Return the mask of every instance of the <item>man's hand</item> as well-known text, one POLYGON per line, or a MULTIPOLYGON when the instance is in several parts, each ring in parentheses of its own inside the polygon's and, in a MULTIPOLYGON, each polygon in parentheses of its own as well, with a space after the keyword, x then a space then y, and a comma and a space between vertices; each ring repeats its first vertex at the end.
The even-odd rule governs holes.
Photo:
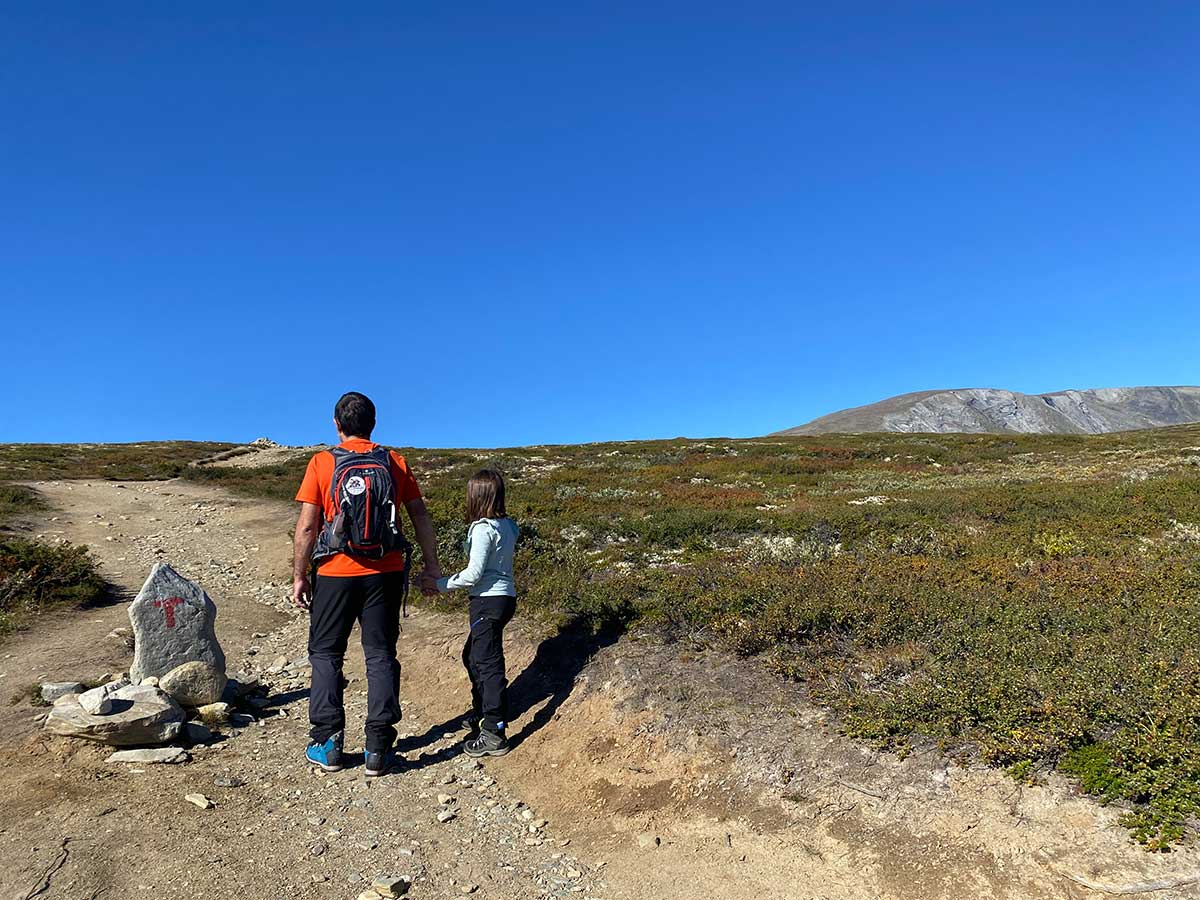
POLYGON ((416 538, 421 550, 421 554, 424 570, 418 582, 424 596, 430 596, 436 592, 436 585, 432 585, 432 591, 427 588, 427 576, 435 580, 442 575, 437 553, 437 544, 433 526, 423 499, 418 499, 406 502, 405 506, 413 525, 416 538))
POLYGON ((307 610, 311 608, 311 586, 309 578, 309 570, 313 548, 322 524, 322 513, 320 507, 311 503, 302 503, 295 533, 293 559, 293 571, 294 575, 292 601, 299 608, 307 610))
POLYGON ((420 574, 419 583, 422 594, 427 597, 435 596, 439 593, 436 582, 441 575, 440 569, 428 567, 420 574))
POLYGON ((311 609, 311 587, 307 575, 294 577, 292 598, 292 602, 298 607, 305 610, 311 609))

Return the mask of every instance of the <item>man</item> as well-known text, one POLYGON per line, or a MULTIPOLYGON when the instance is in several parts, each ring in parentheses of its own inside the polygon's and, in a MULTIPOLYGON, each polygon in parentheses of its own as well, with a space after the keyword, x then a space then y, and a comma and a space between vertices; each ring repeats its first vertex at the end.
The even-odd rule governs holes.
POLYGON ((360 622, 367 672, 366 775, 373 777, 386 772, 401 713, 399 701, 399 663, 395 655, 401 605, 410 572, 406 571, 407 543, 400 532, 395 509, 403 504, 424 557, 423 585, 440 576, 434 530, 415 478, 403 457, 370 441, 377 420, 373 402, 361 393, 351 392, 342 395, 334 409, 334 424, 340 442, 337 448, 318 453, 311 459, 296 498, 302 505, 295 532, 293 602, 311 612, 308 650, 312 669, 309 708, 311 738, 305 758, 328 772, 341 770, 345 725, 342 665, 354 621, 360 622), (315 549, 317 568, 315 586, 308 580, 315 549))

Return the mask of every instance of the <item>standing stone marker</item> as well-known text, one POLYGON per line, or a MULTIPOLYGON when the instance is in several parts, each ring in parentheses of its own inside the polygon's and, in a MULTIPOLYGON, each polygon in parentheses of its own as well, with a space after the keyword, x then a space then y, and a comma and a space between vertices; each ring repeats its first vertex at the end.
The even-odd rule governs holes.
POLYGON ((134 660, 130 670, 131 679, 136 683, 147 677, 161 677, 182 664, 195 661, 207 663, 220 672, 225 673, 225 657, 215 635, 216 605, 199 586, 181 576, 168 563, 158 563, 154 567, 138 595, 129 607, 129 615, 134 631, 134 660))

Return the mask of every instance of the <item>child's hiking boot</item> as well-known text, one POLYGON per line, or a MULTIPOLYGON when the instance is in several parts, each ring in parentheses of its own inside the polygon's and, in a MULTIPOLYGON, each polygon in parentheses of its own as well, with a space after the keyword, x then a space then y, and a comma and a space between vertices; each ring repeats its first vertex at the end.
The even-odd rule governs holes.
POLYGON ((476 737, 467 739, 464 744, 464 752, 469 756, 476 758, 486 756, 502 756, 509 751, 510 745, 504 734, 493 731, 486 727, 482 727, 476 737))
POLYGON ((392 751, 373 752, 367 752, 365 758, 365 773, 366 777, 378 777, 383 775, 391 768, 393 761, 392 751))
POLYGON ((343 732, 337 732, 322 743, 314 741, 310 742, 305 751, 305 756, 309 762, 320 767, 327 772, 337 772, 343 769, 342 758, 343 732))

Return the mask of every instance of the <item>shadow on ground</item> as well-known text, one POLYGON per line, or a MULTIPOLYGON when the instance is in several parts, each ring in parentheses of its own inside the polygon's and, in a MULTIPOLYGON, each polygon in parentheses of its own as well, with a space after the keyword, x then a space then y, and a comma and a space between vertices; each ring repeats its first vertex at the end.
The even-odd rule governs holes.
POLYGON ((136 596, 136 592, 126 589, 106 580, 103 591, 94 599, 79 604, 80 610, 92 610, 105 608, 116 605, 132 603, 136 596))
POLYGON ((616 642, 625 631, 619 624, 611 624, 594 631, 588 624, 573 623, 564 627, 556 634, 542 641, 531 662, 509 685, 510 716, 514 720, 546 701, 520 730, 509 738, 515 747, 547 724, 574 689, 576 679, 598 652, 616 642))
MULTIPOLYGON (((530 710, 544 703, 529 722, 509 738, 514 748, 548 723, 571 693, 578 676, 599 651, 617 641, 625 630, 619 625, 611 625, 595 630, 587 624, 574 623, 562 627, 557 633, 541 642, 532 661, 510 683, 508 690, 510 717, 515 721, 530 710)), ((424 733, 400 740, 395 748, 402 753, 411 753, 435 743, 445 735, 462 729, 471 711, 468 709, 439 723, 429 726, 424 733)))

